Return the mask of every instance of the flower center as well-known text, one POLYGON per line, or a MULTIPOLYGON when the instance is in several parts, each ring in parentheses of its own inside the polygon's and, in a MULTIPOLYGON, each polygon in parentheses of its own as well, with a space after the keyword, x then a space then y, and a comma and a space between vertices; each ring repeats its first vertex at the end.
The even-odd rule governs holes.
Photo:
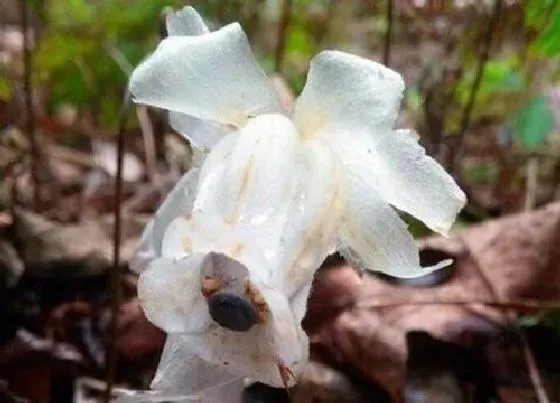
POLYGON ((219 291, 211 295, 208 300, 209 312, 213 320, 221 326, 233 331, 240 332, 248 331, 251 327, 258 323, 258 314, 256 309, 249 300, 233 293, 223 291, 219 291))
POLYGON ((265 323, 268 315, 268 306, 257 288, 253 286, 250 280, 248 269, 238 261, 224 254, 210 251, 205 258, 202 265, 202 273, 201 292, 206 299, 209 309, 209 313, 212 319, 221 326, 230 330, 238 332, 245 332, 258 323, 265 323))

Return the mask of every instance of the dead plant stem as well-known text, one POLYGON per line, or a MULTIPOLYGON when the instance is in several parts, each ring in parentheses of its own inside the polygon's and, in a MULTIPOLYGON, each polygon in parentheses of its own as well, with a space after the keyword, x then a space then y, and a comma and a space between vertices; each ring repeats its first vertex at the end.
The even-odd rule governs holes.
POLYGON ((31 159, 31 176, 33 184, 33 196, 35 208, 39 206, 41 191, 40 187, 39 168, 39 152, 37 136, 35 129, 35 125, 33 107, 33 94, 32 71, 32 56, 30 34, 29 13, 27 0, 20 0, 21 23, 23 34, 24 80, 25 106, 25 130, 29 138, 31 159))
POLYGON ((275 54, 275 72, 281 73, 283 64, 284 63, 285 53, 286 39, 291 19, 293 3, 293 0, 283 0, 282 12, 278 26, 277 37, 277 44, 275 54))
POLYGON ((126 92, 121 107, 119 122, 117 145, 117 169, 115 181, 114 212, 114 229, 113 252, 113 265, 109 280, 110 300, 110 319, 109 328, 107 333, 106 366, 106 377, 107 387, 105 391, 104 401, 107 403, 111 402, 112 389, 115 381, 117 364, 116 344, 117 334, 117 325, 118 309, 120 301, 120 252, 122 225, 122 219, 121 214, 123 179, 122 181, 124 155, 125 137, 126 118, 130 103, 130 98, 127 90, 126 92))
POLYGON ((387 0, 387 7, 386 14, 387 28, 385 37, 384 46, 383 63, 387 66, 391 65, 390 64, 391 49, 392 41, 393 21, 394 5, 393 0, 387 0))
POLYGON ((463 111, 459 129, 457 146, 452 159, 453 169, 455 173, 459 173, 459 164, 464 152, 466 134, 469 128, 476 99, 484 73, 490 54, 494 33, 497 26, 502 7, 502 0, 495 0, 494 5, 490 19, 488 23, 483 45, 475 75, 469 94, 466 105, 463 111))

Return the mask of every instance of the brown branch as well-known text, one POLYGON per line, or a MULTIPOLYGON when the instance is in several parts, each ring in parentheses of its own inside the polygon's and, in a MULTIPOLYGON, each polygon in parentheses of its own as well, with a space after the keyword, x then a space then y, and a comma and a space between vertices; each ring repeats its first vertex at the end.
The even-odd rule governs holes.
POLYGON ((394 7, 393 0, 387 0, 387 8, 386 13, 387 27, 384 44, 384 51, 383 62, 386 66, 390 66, 390 60, 392 39, 393 21, 393 15, 394 7))
POLYGON ((407 306, 447 305, 465 306, 478 305, 483 305, 501 309, 510 309, 523 311, 526 310, 560 310, 560 301, 552 301, 522 300, 507 300, 507 301, 479 299, 455 299, 433 300, 425 300, 413 301, 409 300, 395 301, 380 301, 374 298, 374 301, 357 304, 359 308, 367 308, 376 309, 393 308, 407 306))
POLYGON ((277 45, 275 53, 275 72, 281 72, 285 54, 285 47, 287 34, 289 26, 291 21, 291 17, 293 4, 293 0, 283 0, 282 14, 278 25, 277 40, 277 45))
MULTIPOLYGON (((510 326, 512 327, 519 338, 525 361, 530 378, 536 393, 539 403, 551 403, 543 387, 542 378, 532 351, 523 331, 519 326, 516 326, 516 311, 510 307, 505 312, 506 319, 510 326)), ((484 270, 481 265, 477 263, 475 266, 478 272, 480 277, 487 287, 492 296, 493 300, 498 301, 502 301, 498 292, 484 270)))
POLYGON ((542 378, 540 374, 536 360, 532 352, 528 341, 525 335, 521 329, 518 329, 518 333, 520 340, 524 356, 527 366, 530 378, 536 393, 537 397, 539 403, 550 403, 550 400, 545 389, 543 385, 542 378))
POLYGON ((31 176, 33 184, 33 192, 34 204, 36 208, 39 206, 41 192, 40 190, 39 167, 39 151, 33 111, 33 94, 32 71, 32 54, 29 33, 30 29, 29 24, 29 14, 27 0, 20 0, 21 23, 23 34, 24 79, 25 107, 26 112, 25 117, 25 130, 29 137, 31 156, 31 176))
POLYGON ((110 276, 110 282, 109 286, 110 294, 110 322, 109 324, 106 354, 107 359, 106 368, 106 377, 107 387, 105 391, 105 402, 109 403, 111 400, 112 389, 115 379, 117 363, 116 343, 117 333, 117 317, 120 298, 120 250, 122 226, 121 212, 123 179, 122 181, 125 139, 125 134, 126 118, 130 103, 130 98, 127 90, 121 108, 119 121, 117 151, 117 169, 115 181, 115 194, 114 229, 113 252, 113 266, 110 276))
POLYGON ((452 164, 454 168, 454 172, 458 174, 459 168, 459 161, 463 153, 465 142, 466 133, 470 125, 473 110, 476 99, 484 73, 487 62, 489 58, 493 37, 499 18, 502 7, 502 0, 495 0, 494 7, 488 25, 478 65, 466 105, 463 111, 458 134, 458 140, 456 150, 453 156, 452 164))

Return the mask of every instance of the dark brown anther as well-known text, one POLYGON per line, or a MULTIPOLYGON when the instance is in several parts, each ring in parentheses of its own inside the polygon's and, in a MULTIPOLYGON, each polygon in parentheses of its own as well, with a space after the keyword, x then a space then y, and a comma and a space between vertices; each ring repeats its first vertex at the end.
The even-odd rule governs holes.
POLYGON ((235 294, 222 291, 217 291, 208 298, 209 313, 213 320, 221 326, 233 331, 240 332, 248 331, 251 327, 258 323, 259 318, 257 310, 249 300, 235 294))
POLYGON ((263 323, 265 316, 262 312, 267 311, 266 303, 255 288, 254 292, 247 292, 253 288, 248 288, 249 280, 249 271, 242 263, 226 255, 214 252, 209 252, 202 265, 203 277, 201 283, 201 291, 207 301, 210 315, 214 321, 223 327, 236 332, 246 332, 256 324, 263 323))

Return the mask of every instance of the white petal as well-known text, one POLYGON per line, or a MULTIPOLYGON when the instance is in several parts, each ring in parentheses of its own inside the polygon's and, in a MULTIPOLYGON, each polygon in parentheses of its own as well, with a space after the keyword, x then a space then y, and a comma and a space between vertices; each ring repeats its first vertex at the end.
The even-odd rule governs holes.
POLYGON ((281 233, 288 219, 287 212, 293 197, 298 173, 296 169, 296 157, 298 134, 289 120, 281 115, 264 115, 250 120, 248 124, 238 132, 236 141, 229 143, 230 136, 223 142, 227 145, 219 143, 209 155, 202 168, 201 180, 194 209, 205 214, 213 213, 221 216, 225 222, 238 228, 254 239, 264 252, 270 256, 277 251, 281 233))
POLYGON ((129 264, 129 268, 134 272, 139 274, 146 269, 150 261, 158 257, 158 253, 156 253, 155 246, 153 228, 154 222, 152 218, 148 223, 144 229, 142 236, 140 240, 140 244, 137 249, 134 255, 129 264))
POLYGON ((292 375, 287 377, 286 381, 289 386, 293 386, 301 374, 308 359, 309 342, 307 337, 294 317, 286 298, 272 290, 266 290, 261 288, 262 294, 269 308, 269 312, 266 323, 254 326, 246 332, 234 332, 223 328, 215 324, 211 325, 207 334, 203 336, 191 336, 195 340, 192 344, 196 351, 204 360, 230 367, 232 372, 246 376, 252 380, 262 382, 275 387, 284 387, 283 379, 280 374, 279 365, 289 369, 292 375))
MULTIPOLYGON (((177 112, 170 112, 169 117, 171 127, 189 140, 192 145, 205 151, 209 150, 226 134, 231 132, 231 128, 220 124, 216 122, 207 121, 177 112)), ((208 28, 194 8, 190 6, 186 6, 182 9, 174 12, 169 12, 166 16, 167 31, 170 36, 175 35, 184 35, 193 36, 206 34, 210 32, 208 28)))
POLYGON ((200 391, 200 392, 192 394, 157 391, 132 391, 128 389, 124 390, 115 389, 115 394, 122 394, 113 402, 118 403, 188 403, 192 402, 201 403, 241 403, 243 392, 245 385, 244 378, 235 378, 233 379, 200 391))
POLYGON ((146 104, 193 116, 239 127, 243 125, 249 117, 267 113, 283 113, 281 103, 266 76, 254 59, 247 39, 239 24, 235 23, 208 34, 196 36, 171 36, 162 41, 154 53, 135 69, 130 79, 130 90, 135 102, 146 104))
POLYGON ((195 334, 203 332, 210 320, 207 305, 201 293, 201 264, 205 254, 196 254, 187 258, 176 260, 162 258, 152 261, 148 269, 141 273, 138 282, 138 295, 147 318, 153 323, 168 333, 184 333, 195 334))
POLYGON ((291 295, 303 285, 311 282, 314 273, 326 257, 336 249, 338 222, 344 210, 345 197, 343 165, 329 147, 321 143, 311 141, 301 147, 298 157, 298 172, 299 180, 291 209, 288 214, 289 220, 282 232, 285 246, 284 260, 282 264, 284 283, 283 289, 286 295, 291 295))
POLYGON ((194 146, 206 152, 210 150, 226 135, 232 131, 232 128, 213 122, 192 117, 191 116, 175 112, 170 112, 169 117, 171 127, 187 139, 194 146))
POLYGON ((392 128, 399 111, 404 85, 402 77, 396 72, 378 63, 353 55, 337 51, 325 51, 318 54, 311 62, 306 84, 302 93, 296 102, 295 113, 295 123, 305 139, 323 131, 337 127, 347 127, 392 128))
POLYGON ((369 174, 367 180, 383 199, 399 209, 409 213, 425 223, 432 230, 442 233, 447 233, 455 219, 456 215, 465 205, 466 197, 450 175, 432 158, 426 155, 424 149, 416 140, 410 130, 380 131, 372 135, 357 130, 347 134, 347 142, 342 139, 343 135, 338 136, 339 151, 348 168, 357 171, 363 170, 369 174), (355 142, 348 141, 350 136, 354 136, 355 142))
POLYGON ((394 131, 390 130, 398 114, 404 83, 399 74, 377 63, 345 53, 328 51, 320 54, 312 61, 307 83, 301 96, 297 103, 295 112, 297 124, 305 139, 315 135, 326 136, 338 150, 346 164, 361 164, 360 168, 371 174, 371 182, 381 198, 425 222, 428 227, 443 233, 447 232, 465 201, 465 197, 453 180, 434 160, 426 156, 424 150, 417 142, 413 132, 401 130, 394 131))
POLYGON ((449 264, 449 262, 443 262, 435 267, 427 268, 420 267, 418 251, 412 236, 408 231, 406 225, 399 217, 395 210, 379 196, 364 178, 370 172, 362 172, 358 173, 349 173, 348 182, 350 186, 347 208, 340 230, 341 253, 352 263, 364 269, 383 272, 392 276, 404 278, 422 276, 449 264))
POLYGON ((300 289, 296 291, 290 300, 290 304, 296 323, 300 324, 304 317, 307 309, 307 304, 309 296, 311 289, 311 282, 303 285, 300 289))
POLYGON ((217 252, 230 257, 241 263, 250 270, 252 276, 258 278, 258 281, 273 287, 272 276, 274 272, 267 263, 262 250, 257 245, 253 234, 241 230, 237 227, 223 221, 222 217, 214 214, 202 213, 196 211, 187 217, 178 217, 169 225, 165 234, 162 246, 162 256, 169 259, 183 259, 194 253, 202 253, 217 252))
POLYGON ((142 236, 139 247, 134 260, 130 266, 137 274, 145 269, 150 260, 161 256, 161 247, 164 234, 170 222, 177 217, 190 212, 192 208, 199 176, 199 169, 192 169, 184 175, 181 179, 175 186, 158 209, 154 217, 146 227, 142 236))
POLYGON ((166 27, 169 36, 180 35, 196 36, 209 33, 209 30, 201 17, 192 6, 185 6, 180 10, 167 13, 166 18, 166 27))
POLYGON ((240 377, 227 371, 224 367, 209 363, 202 360, 192 352, 191 346, 193 339, 186 335, 176 334, 170 334, 167 337, 162 355, 154 378, 151 385, 152 389, 165 392, 196 393, 201 391, 238 378, 240 377))

